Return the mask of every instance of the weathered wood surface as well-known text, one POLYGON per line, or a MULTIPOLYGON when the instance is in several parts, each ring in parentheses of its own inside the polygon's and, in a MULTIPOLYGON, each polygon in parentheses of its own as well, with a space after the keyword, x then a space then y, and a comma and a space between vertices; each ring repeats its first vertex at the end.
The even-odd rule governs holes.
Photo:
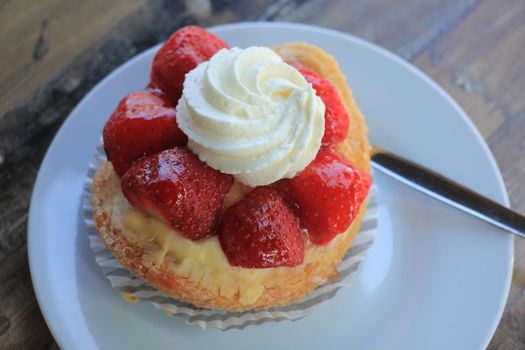
MULTIPOLYGON (((525 3, 521 0, 428 0, 345 1, 341 0, 292 0, 220 1, 120 0, 115 1, 47 0, 39 1, 1 0, 0 6, 0 349, 45 349, 57 348, 37 306, 30 280, 26 254, 27 211, 33 183, 43 155, 57 129, 74 106, 91 87, 118 65, 137 53, 163 40, 178 27, 192 23, 204 26, 237 21, 256 20, 305 22, 333 28, 359 36, 383 46, 412 62, 432 77, 454 97, 471 117, 491 148, 501 169, 514 209, 525 214, 525 3)), ((525 349, 525 242, 516 240, 515 267, 510 297, 501 323, 488 349, 525 349)))

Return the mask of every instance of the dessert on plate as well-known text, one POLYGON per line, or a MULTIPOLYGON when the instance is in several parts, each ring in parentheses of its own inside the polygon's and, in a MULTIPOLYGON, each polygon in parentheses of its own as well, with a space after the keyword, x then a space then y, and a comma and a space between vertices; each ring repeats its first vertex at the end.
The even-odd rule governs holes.
POLYGON ((120 262, 135 275, 167 295, 190 303, 198 307, 242 311, 285 306, 299 299, 318 286, 337 276, 337 267, 361 224, 371 183, 369 147, 364 120, 353 99, 335 59, 318 47, 303 43, 288 43, 269 48, 261 47, 231 48, 218 37, 198 27, 188 26, 174 33, 157 53, 153 61, 149 84, 144 91, 133 92, 122 99, 102 130, 104 145, 108 159, 94 176, 92 188, 93 213, 98 235, 120 262))

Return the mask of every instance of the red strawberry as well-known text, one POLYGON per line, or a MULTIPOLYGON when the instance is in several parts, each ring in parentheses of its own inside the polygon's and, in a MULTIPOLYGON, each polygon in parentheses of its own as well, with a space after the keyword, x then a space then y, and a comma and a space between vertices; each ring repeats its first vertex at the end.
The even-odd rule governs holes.
POLYGON ((145 90, 156 96, 157 96, 167 101, 168 101, 168 98, 162 90, 155 84, 151 82, 146 86, 145 90))
POLYGON ((247 268, 265 268, 283 266, 290 267, 300 265, 304 258, 304 240, 299 227, 297 218, 277 191, 267 186, 263 186, 254 189, 240 201, 227 210, 222 220, 219 231, 219 239, 223 250, 231 265, 247 268))
POLYGON ((187 138, 177 125, 174 106, 160 97, 146 91, 131 93, 122 100, 105 125, 103 131, 104 148, 118 175, 122 176, 129 167, 132 162, 144 156, 177 146, 186 144, 187 138))
POLYGON ((214 233, 225 196, 233 183, 233 177, 222 173, 208 166, 188 149, 184 147, 176 147, 149 156, 135 162, 132 165, 124 175, 121 184, 123 193, 132 205, 164 220, 185 237, 195 241, 214 233))
POLYGON ((328 149, 322 149, 314 160, 301 172, 293 178, 280 181, 276 187, 287 199, 296 203, 296 210, 302 226, 308 230, 310 238, 315 244, 327 244, 337 235, 343 232, 350 226, 367 195, 371 184, 371 177, 365 172, 355 168, 344 158, 328 149))
POLYGON ((185 74, 192 70, 199 64, 210 59, 216 52, 223 48, 228 48, 228 45, 215 35, 197 26, 187 26, 174 33, 164 44, 157 53, 154 59, 150 76, 152 84, 157 86, 176 104, 182 93, 183 85, 185 74))
POLYGON ((329 81, 323 78, 316 73, 301 66, 295 66, 310 84, 311 83, 317 94, 325 104, 325 132, 322 141, 322 146, 332 145, 336 145, 346 137, 349 125, 349 116, 336 90, 329 81))

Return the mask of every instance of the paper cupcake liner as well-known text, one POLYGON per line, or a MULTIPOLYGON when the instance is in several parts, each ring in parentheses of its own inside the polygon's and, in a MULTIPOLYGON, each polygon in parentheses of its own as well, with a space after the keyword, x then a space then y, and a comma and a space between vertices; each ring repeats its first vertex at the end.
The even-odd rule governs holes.
POLYGON ((120 263, 105 246, 96 233, 96 226, 94 221, 91 200, 91 188, 93 176, 107 159, 103 147, 98 145, 94 156, 90 162, 83 193, 83 203, 84 217, 90 242, 90 246, 94 254, 96 262, 101 268, 104 275, 109 281, 112 287, 121 293, 126 301, 145 301, 164 311, 169 315, 180 316, 189 324, 198 325, 204 329, 212 327, 222 330, 235 328, 242 329, 250 325, 257 325, 267 322, 276 322, 284 320, 297 320, 311 314, 323 301, 333 298, 340 288, 349 284, 360 264, 367 255, 368 250, 374 240, 378 222, 377 186, 373 185, 370 191, 367 211, 360 230, 354 238, 352 243, 338 267, 339 277, 318 287, 302 299, 285 307, 275 308, 262 311, 230 312, 222 310, 198 308, 188 303, 171 298, 140 280, 133 275, 124 267, 120 263))

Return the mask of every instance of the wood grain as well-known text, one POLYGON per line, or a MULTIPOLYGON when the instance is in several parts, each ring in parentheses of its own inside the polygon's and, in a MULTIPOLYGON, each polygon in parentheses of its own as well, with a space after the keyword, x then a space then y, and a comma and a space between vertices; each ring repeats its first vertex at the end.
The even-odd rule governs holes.
MULTIPOLYGON (((329 27, 353 34, 379 44, 409 60, 432 77, 456 99, 472 119, 488 143, 500 167, 514 208, 525 214, 525 8, 523 0, 429 0, 424 2, 415 0, 354 1, 334 0, 257 0, 248 2, 218 1, 121 0, 111 1, 52 0, 34 1, 2 0, 0 6, 0 121, 0 349, 42 349, 57 348, 43 320, 35 300, 29 276, 26 253, 27 212, 33 183, 44 152, 59 126, 71 110, 90 88, 117 66, 135 54, 165 39, 180 26, 193 23, 204 26, 245 20, 298 21, 329 27)), ((525 243, 517 240, 512 288, 503 319, 488 349, 525 349, 525 243)))
POLYGON ((1 67, 10 67, 0 71, 0 114, 4 113, 15 104, 20 95, 25 93, 28 86, 38 86, 46 82, 51 78, 60 73, 66 63, 75 58, 82 50, 91 46, 108 33, 114 25, 134 11, 144 0, 124 0, 112 1, 111 6, 107 6, 107 1, 63 1, 59 0, 27 1, 8 0, 2 7, 0 14, 0 23, 2 23, 2 33, 8 34, 0 36, 0 46, 3 52, 0 61, 1 67), (96 18, 96 24, 89 23, 96 18))

